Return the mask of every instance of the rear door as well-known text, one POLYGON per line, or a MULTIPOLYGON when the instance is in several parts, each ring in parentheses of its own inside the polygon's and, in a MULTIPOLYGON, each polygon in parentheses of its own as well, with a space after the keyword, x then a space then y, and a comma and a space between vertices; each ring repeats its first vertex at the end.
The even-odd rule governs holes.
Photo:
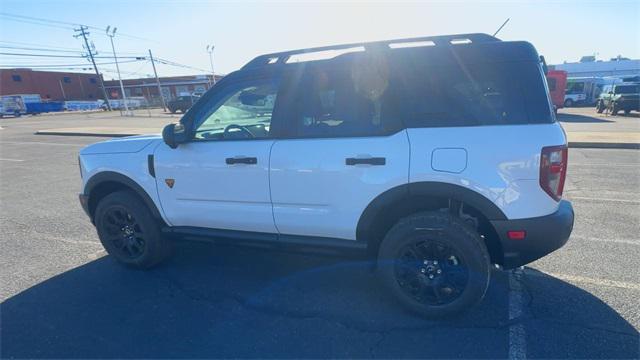
POLYGON ((393 187, 407 183, 409 164, 409 146, 407 134, 399 124, 399 119, 394 116, 387 79, 364 73, 366 67, 343 66, 335 67, 308 65, 300 78, 295 71, 296 79, 289 82, 290 88, 281 107, 287 122, 285 138, 276 140, 271 152, 270 176, 274 218, 280 234, 328 237, 355 240, 358 220, 365 208, 376 196, 393 187))

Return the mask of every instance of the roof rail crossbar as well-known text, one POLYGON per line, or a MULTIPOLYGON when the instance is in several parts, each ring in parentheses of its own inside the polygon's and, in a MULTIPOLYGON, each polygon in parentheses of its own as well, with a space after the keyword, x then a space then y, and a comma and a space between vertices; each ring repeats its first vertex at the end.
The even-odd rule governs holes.
POLYGON ((243 66, 242 69, 255 68, 271 64, 284 64, 291 56, 301 54, 335 50, 363 47, 367 50, 379 48, 389 48, 389 45, 397 43, 426 42, 431 42, 436 46, 448 46, 458 43, 482 43, 500 41, 499 39, 487 34, 479 33, 472 33, 468 34, 461 34, 398 39, 370 42, 344 44, 311 48, 300 49, 288 51, 267 54, 258 56, 243 66))

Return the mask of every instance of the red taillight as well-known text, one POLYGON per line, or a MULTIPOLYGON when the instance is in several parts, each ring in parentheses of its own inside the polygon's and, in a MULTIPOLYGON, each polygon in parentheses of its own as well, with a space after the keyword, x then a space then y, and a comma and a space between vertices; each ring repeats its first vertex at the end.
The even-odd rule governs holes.
POLYGON ((521 240, 525 239, 526 235, 526 232, 523 230, 515 230, 517 231, 511 230, 513 231, 508 231, 507 234, 508 238, 512 240, 521 240))
POLYGON ((568 150, 566 145, 560 146, 544 147, 541 152, 540 171, 540 184, 543 190, 555 200, 557 201, 561 199, 563 191, 567 168, 568 150))

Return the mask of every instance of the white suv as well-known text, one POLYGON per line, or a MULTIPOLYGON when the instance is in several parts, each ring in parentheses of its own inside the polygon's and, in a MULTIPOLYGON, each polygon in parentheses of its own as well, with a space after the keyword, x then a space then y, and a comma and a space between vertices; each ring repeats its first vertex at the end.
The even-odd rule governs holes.
POLYGON ((140 136, 117 139, 91 145, 82 150, 79 159, 84 188, 79 198, 108 253, 124 264, 147 268, 168 256, 172 239, 208 239, 362 251, 375 259, 383 283, 404 305, 428 317, 455 313, 481 300, 487 288, 492 263, 508 269, 523 265, 562 247, 571 233, 574 214, 570 203, 561 199, 567 166, 567 139, 551 108, 542 65, 534 47, 526 42, 504 42, 485 34, 466 34, 314 48, 259 56, 239 70, 223 78, 192 107, 179 123, 166 126, 162 136, 140 136))

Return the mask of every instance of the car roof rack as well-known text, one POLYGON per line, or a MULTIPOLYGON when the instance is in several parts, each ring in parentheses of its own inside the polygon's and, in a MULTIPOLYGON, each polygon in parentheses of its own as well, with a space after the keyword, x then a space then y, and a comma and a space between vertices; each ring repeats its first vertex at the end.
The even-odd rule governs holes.
POLYGON ((258 56, 242 67, 242 69, 258 68, 269 65, 283 65, 294 55, 306 54, 349 49, 354 48, 364 48, 364 50, 381 49, 388 49, 392 48, 394 44, 411 46, 411 43, 431 43, 432 46, 449 46, 458 44, 479 43, 496 42, 501 40, 490 35, 481 33, 471 33, 469 34, 461 34, 397 39, 369 42, 344 44, 338 45, 320 47, 300 49, 282 52, 272 53, 258 56))

